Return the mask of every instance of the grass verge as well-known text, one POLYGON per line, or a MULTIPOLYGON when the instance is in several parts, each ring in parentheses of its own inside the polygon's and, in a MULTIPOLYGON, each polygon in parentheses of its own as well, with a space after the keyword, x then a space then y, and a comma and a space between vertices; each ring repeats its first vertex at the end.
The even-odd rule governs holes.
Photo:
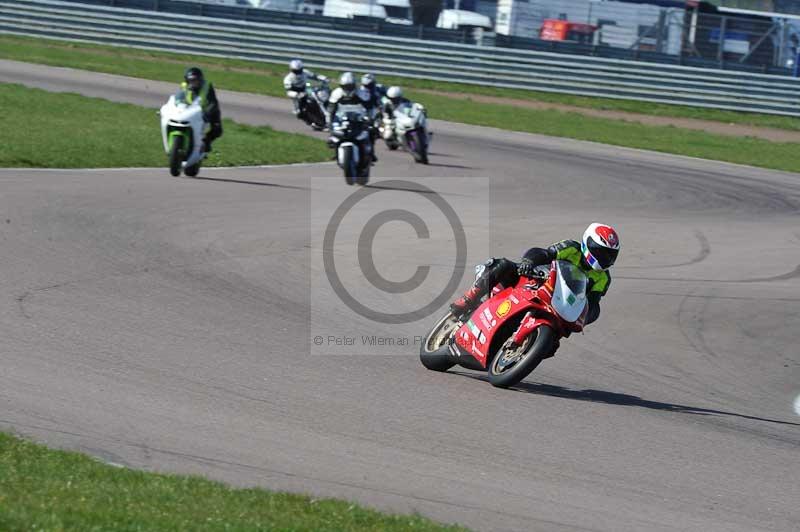
MULTIPOLYGON (((136 49, 4 35, 0 35, 0 57, 9 59, 166 81, 178 81, 186 64, 197 64, 206 70, 217 86, 232 90, 278 96, 284 96, 281 82, 287 66, 261 62, 148 51, 136 49)), ((742 113, 684 106, 592 97, 577 96, 517 89, 499 89, 485 86, 381 76, 382 83, 401 85, 413 94, 415 89, 493 96, 568 105, 594 109, 620 111, 649 115, 699 119, 763 127, 800 130, 800 119, 753 113, 742 113)), ((326 75, 335 76, 337 72, 323 71, 326 75)), ((422 101, 428 96, 419 95, 422 101)))
POLYGON ((79 453, 53 450, 0 432, 0 530, 82 531, 93 530, 138 531, 298 531, 374 531, 383 532, 406 531, 461 531, 466 529, 439 525, 419 516, 387 515, 341 500, 315 500, 305 496, 274 492, 258 489, 235 489, 203 478, 151 473, 109 466, 79 453))
MULTIPOLYGON (((162 144, 159 119, 152 109, 72 94, 53 93, 11 84, 0 84, 0 106, 4 115, 4 123, 0 131, 0 167, 79 168, 138 167, 166 166, 167 161, 162 144)), ((225 120, 224 135, 214 143, 214 150, 204 162, 205 166, 229 166, 323 161, 329 159, 329 150, 323 141, 303 135, 279 132, 267 127, 253 127, 225 120)))
POLYGON ((442 96, 431 96, 424 101, 431 106, 436 118, 505 129, 598 142, 624 147, 628 147, 729 162, 800 173, 800 143, 781 143, 750 137, 731 137, 669 126, 649 126, 638 123, 591 117, 579 114, 550 110, 532 110, 503 105, 491 105, 491 111, 484 108, 482 104, 467 105, 442 96))

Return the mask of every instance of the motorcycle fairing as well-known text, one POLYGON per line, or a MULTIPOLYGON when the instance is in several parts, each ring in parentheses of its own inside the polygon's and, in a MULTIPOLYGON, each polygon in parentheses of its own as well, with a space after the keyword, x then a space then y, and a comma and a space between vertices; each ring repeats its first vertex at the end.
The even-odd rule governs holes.
POLYGON ((534 294, 531 289, 525 286, 518 286, 504 289, 480 305, 467 322, 462 325, 455 333, 455 346, 461 350, 460 355, 469 355, 476 359, 484 369, 489 361, 489 352, 495 333, 509 320, 535 307, 529 300, 534 294))

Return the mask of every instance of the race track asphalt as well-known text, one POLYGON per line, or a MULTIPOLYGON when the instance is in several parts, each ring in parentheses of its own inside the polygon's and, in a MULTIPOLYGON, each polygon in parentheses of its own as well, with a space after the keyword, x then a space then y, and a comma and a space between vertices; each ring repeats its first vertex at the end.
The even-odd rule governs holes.
MULTIPOLYGON (((795 531, 800 529, 800 417, 792 408, 800 383, 800 175, 574 141, 435 121, 432 166, 416 166, 407 154, 382 151, 372 179, 434 177, 489 178, 490 197, 471 199, 477 210, 460 216, 486 218, 479 206, 489 204, 491 254, 516 258, 529 246, 577 236, 594 219, 616 225, 624 247, 599 322, 562 343, 561 350, 514 390, 495 390, 476 373, 458 369, 442 375, 424 370, 412 349, 378 348, 374 356, 323 356, 311 352, 312 309, 340 325, 345 308, 336 297, 313 290, 314 200, 348 191, 335 164, 202 170, 203 179, 169 178, 165 168, 104 170, 0 170, 0 354, 0 426, 55 446, 80 450, 129 467, 200 474, 233 483, 349 498, 392 512, 418 512, 440 521, 462 523, 478 530, 593 531, 795 531)), ((158 107, 175 85, 0 60, 0 80, 158 107)), ((220 91, 224 115, 242 122, 306 132, 288 113, 288 101, 220 91)), ((408 236, 408 228, 387 225, 377 248, 401 265, 430 263, 430 252, 391 242, 408 236)), ((375 334, 424 334, 424 330, 374 324, 375 334)))

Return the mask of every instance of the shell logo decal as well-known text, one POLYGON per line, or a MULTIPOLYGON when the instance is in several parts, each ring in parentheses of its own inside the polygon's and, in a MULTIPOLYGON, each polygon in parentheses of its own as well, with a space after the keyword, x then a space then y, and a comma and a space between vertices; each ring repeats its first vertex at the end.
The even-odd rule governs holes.
POLYGON ((506 316, 510 312, 512 305, 511 301, 507 300, 500 304, 496 311, 496 315, 501 318, 506 316))

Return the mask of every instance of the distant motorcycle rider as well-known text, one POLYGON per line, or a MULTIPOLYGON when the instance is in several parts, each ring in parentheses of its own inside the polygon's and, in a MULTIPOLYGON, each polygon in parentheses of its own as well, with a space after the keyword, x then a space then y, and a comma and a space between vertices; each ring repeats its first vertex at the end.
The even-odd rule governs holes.
POLYGON ((370 73, 366 73, 361 78, 361 90, 368 94, 372 108, 380 110, 383 98, 386 96, 387 88, 383 85, 379 83, 374 75, 370 73))
POLYGON ((385 97, 383 99, 383 113, 385 117, 392 117, 395 110, 404 105, 412 105, 411 101, 403 96, 402 88, 398 86, 392 86, 387 89, 385 97))
POLYGON ((289 62, 290 73, 284 77, 284 86, 287 96, 292 97, 294 115, 300 117, 306 96, 306 86, 308 81, 313 80, 323 82, 328 82, 328 77, 317 74, 304 68, 303 62, 299 59, 294 59, 289 62))
MULTIPOLYGON (((365 73, 361 79, 361 91, 368 95, 370 103, 368 111, 377 126, 380 122, 382 107, 382 101, 386 94, 386 87, 381 84, 377 83, 376 77, 370 73, 365 73)), ((380 134, 377 127, 371 128, 371 137, 374 144, 380 134)))
POLYGON ((545 248, 530 248, 518 264, 505 258, 493 258, 485 263, 484 270, 469 290, 460 298, 450 305, 450 310, 456 315, 463 315, 475 309, 480 303, 482 297, 490 292, 494 286, 500 284, 506 287, 515 285, 521 277, 537 277, 537 267, 549 265, 553 260, 565 260, 579 267, 586 275, 588 280, 587 291, 588 309, 585 324, 592 323, 598 319, 600 312, 600 300, 606 294, 611 282, 609 270, 616 260, 620 249, 620 243, 616 231, 609 225, 593 223, 585 231, 580 242, 572 240, 563 240, 545 248))
POLYGON ((424 107, 419 104, 415 104, 410 100, 404 97, 402 90, 399 86, 392 86, 388 88, 385 96, 382 101, 382 110, 384 126, 386 128, 384 132, 385 138, 389 138, 394 136, 395 124, 395 120, 394 113, 399 109, 405 107, 417 106, 423 114, 427 115, 424 107))
MULTIPOLYGON (((340 106, 347 105, 360 105, 368 113, 371 107, 370 97, 366 92, 356 87, 356 83, 355 76, 350 72, 344 72, 339 79, 339 86, 331 93, 328 108, 329 123, 332 125, 338 121, 337 112, 340 106)), ((370 133, 371 153, 372 161, 377 162, 377 157, 375 153, 372 133, 370 133)))
POLYGON ((202 151, 207 153, 212 150, 212 141, 222 136, 223 132, 221 120, 221 112, 219 103, 213 85, 209 82, 205 80, 202 70, 196 67, 190 67, 185 71, 184 78, 181 86, 186 103, 191 104, 196 98, 200 98, 200 105, 203 111, 203 118, 210 125, 210 129, 204 134, 202 151))

